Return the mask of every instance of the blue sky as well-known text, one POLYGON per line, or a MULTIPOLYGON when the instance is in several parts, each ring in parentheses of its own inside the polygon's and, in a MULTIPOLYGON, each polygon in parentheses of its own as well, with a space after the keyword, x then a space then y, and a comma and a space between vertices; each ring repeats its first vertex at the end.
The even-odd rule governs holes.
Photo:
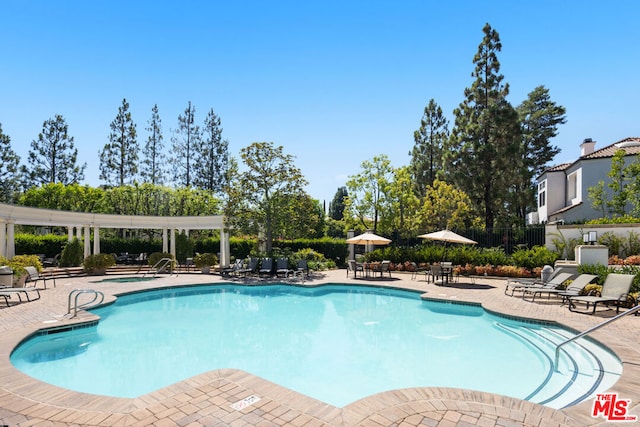
POLYGON ((395 166, 406 165, 424 107, 433 97, 453 123, 453 110, 463 99, 464 89, 472 84, 473 57, 483 37, 482 28, 487 21, 501 35, 501 71, 511 89, 509 101, 518 106, 537 85, 547 86, 553 100, 567 109, 567 121, 553 142, 562 150, 553 163, 576 160, 583 138, 594 138, 599 148, 629 136, 640 136, 640 3, 633 1, 387 1, 88 1, 0 0, 0 123, 24 163, 44 121, 60 113, 66 118, 82 163, 87 162, 86 183, 99 186, 98 152, 108 140, 109 126, 124 98, 128 99, 141 146, 148 136, 145 130, 153 105, 158 104, 167 148, 174 128, 190 100, 196 108, 196 120, 202 123, 211 107, 220 116, 231 154, 238 157, 240 149, 255 141, 272 141, 296 157, 296 163, 309 182, 308 193, 328 203, 349 175, 359 173, 361 162, 383 153, 389 156, 395 166))

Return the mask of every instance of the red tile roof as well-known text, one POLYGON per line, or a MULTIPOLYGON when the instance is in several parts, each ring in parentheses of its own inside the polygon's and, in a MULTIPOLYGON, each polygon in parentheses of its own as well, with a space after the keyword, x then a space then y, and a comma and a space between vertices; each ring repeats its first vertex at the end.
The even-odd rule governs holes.
POLYGON ((635 155, 640 154, 640 137, 629 137, 605 147, 598 150, 596 150, 592 153, 581 157, 581 159, 590 159, 612 157, 617 151, 621 149, 625 150, 626 155, 635 155))

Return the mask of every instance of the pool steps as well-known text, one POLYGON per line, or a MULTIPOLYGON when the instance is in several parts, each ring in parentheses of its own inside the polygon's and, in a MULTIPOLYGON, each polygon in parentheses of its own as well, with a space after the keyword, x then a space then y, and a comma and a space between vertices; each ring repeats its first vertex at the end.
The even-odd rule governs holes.
MULTIPOLYGON (((544 327, 538 328, 513 328, 504 324, 499 324, 502 330, 526 341, 531 345, 535 346, 544 354, 548 371, 548 376, 541 386, 524 399, 558 409, 567 407, 594 396, 597 389, 602 390, 603 385, 612 386, 622 372, 608 372, 605 366, 611 366, 616 359, 615 355, 603 348, 588 339, 582 338, 562 348, 558 367, 554 365, 555 351, 557 346, 571 336, 569 332, 544 327)), ((523 370, 528 369, 525 362, 523 370)))

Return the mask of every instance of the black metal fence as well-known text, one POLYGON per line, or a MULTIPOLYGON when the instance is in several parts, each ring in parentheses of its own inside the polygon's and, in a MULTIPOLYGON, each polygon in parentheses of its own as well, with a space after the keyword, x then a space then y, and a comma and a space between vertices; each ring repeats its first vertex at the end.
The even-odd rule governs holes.
MULTIPOLYGON (((451 230, 458 234, 478 242, 477 247, 482 248, 494 248, 499 247, 504 249, 505 253, 510 254, 515 250, 519 248, 530 248, 534 246, 545 246, 545 225, 537 225, 535 226, 529 226, 517 229, 513 228, 494 228, 491 233, 484 229, 457 229, 451 230)), ((393 240, 393 244, 397 246, 414 246, 419 244, 423 241, 419 238, 403 239, 396 235, 393 240)))

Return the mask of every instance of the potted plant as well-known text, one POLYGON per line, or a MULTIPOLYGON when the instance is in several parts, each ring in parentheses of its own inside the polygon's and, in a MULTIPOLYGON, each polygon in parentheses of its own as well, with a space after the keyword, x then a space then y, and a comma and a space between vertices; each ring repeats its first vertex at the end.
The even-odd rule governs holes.
POLYGON ((194 264, 197 268, 200 268, 203 273, 209 273, 211 266, 217 264, 218 260, 216 255, 212 253, 203 253, 201 254, 196 254, 193 260, 194 264))
POLYGON ((115 265, 115 258, 110 254, 97 253, 97 254, 90 255, 84 259, 83 264, 84 271, 91 275, 103 275, 106 273, 106 269, 114 265, 115 265))
POLYGON ((24 287, 28 274, 24 267, 31 266, 35 267, 38 271, 38 272, 42 271, 42 265, 38 256, 36 255, 16 255, 8 262, 8 266, 12 269, 13 273, 13 287, 24 287))

